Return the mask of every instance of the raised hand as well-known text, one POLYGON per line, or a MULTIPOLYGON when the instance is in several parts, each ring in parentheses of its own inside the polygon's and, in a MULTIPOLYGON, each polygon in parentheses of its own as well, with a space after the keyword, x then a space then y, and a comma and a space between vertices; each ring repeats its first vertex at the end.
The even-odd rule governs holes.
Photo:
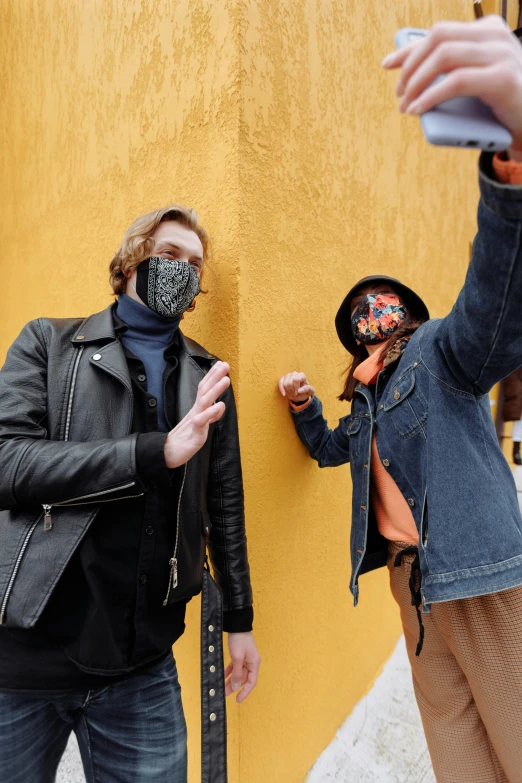
POLYGON ((315 394, 315 390, 308 382, 305 374, 301 372, 291 372, 281 378, 278 385, 281 395, 289 399, 294 402, 303 402, 315 394))
POLYGON ((225 405, 222 401, 215 403, 216 399, 230 386, 230 379, 228 375, 230 368, 228 364, 223 362, 217 362, 199 384, 195 405, 175 428, 169 432, 165 444, 164 451, 166 463, 169 468, 176 468, 186 463, 203 446, 207 439, 209 430, 209 425, 219 420, 225 412, 225 405))
POLYGON ((472 22, 441 22, 434 25, 428 36, 386 57, 381 65, 388 69, 403 68, 397 87, 397 95, 402 98, 400 109, 406 113, 416 115, 422 114, 448 99, 465 96, 477 97, 490 107, 500 122, 508 128, 513 137, 513 149, 522 151, 522 45, 499 16, 487 16, 472 22), (434 79, 444 74, 446 78, 434 84, 434 79))

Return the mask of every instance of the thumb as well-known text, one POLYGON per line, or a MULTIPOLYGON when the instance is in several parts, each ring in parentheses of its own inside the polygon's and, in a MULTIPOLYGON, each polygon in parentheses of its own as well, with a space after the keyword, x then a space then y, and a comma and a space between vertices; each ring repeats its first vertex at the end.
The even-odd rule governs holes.
POLYGON ((239 691, 242 686, 243 682, 243 664, 244 662, 242 658, 234 658, 231 679, 232 690, 235 692, 239 691))

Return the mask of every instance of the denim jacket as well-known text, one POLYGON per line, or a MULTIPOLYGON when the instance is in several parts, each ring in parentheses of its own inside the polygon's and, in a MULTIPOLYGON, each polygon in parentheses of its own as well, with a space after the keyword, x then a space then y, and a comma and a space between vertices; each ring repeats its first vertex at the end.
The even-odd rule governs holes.
POLYGON ((478 213, 478 230, 465 283, 449 316, 430 320, 415 332, 398 362, 380 371, 374 393, 361 383, 357 384, 350 414, 341 419, 337 428, 330 430, 323 416, 321 402, 315 397, 306 409, 292 414, 299 437, 321 468, 350 462, 353 485, 351 543, 352 574, 350 588, 357 605, 359 575, 386 564, 388 543, 377 531, 370 495, 371 442, 375 430, 379 456, 411 508, 419 534, 423 612, 429 612, 432 603, 492 593, 522 584, 522 522, 513 475, 499 447, 487 394, 497 382, 522 365, 522 187, 497 183, 492 172, 490 154, 481 156, 479 174, 481 197, 478 213))

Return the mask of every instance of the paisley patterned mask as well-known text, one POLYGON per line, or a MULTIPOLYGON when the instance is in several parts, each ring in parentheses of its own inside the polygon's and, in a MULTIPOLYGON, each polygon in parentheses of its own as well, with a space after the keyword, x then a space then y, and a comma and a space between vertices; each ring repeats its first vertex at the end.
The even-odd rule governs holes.
POLYGON ((364 297, 357 306, 352 316, 351 322, 353 335, 357 341, 366 345, 379 343, 387 340, 402 323, 407 315, 407 311, 402 301, 398 296, 391 294, 371 294, 364 297))
POLYGON ((200 291, 199 279, 192 265, 189 263, 153 256, 141 263, 137 269, 136 284, 136 291, 141 300, 152 310, 164 317, 175 318, 183 314, 200 291))

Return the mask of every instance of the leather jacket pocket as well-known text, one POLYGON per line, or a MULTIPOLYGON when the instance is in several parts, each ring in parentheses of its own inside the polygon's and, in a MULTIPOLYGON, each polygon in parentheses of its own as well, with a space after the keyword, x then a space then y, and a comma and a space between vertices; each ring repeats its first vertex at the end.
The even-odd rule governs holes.
POLYGON ((390 414, 393 424, 400 437, 407 438, 423 432, 428 416, 428 406, 425 398, 417 384, 414 370, 410 369, 406 372, 386 390, 384 405, 384 410, 390 414))

